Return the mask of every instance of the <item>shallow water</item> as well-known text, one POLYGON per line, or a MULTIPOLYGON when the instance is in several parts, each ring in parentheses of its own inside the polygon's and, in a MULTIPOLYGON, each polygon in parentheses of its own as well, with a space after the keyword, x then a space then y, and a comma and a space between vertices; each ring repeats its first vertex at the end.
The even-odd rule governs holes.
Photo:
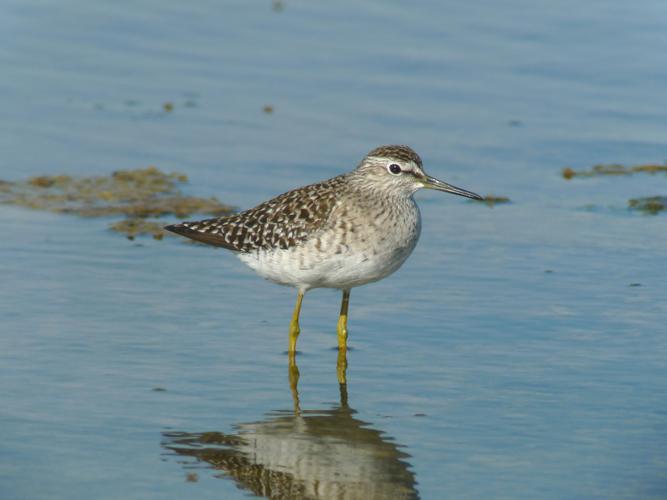
POLYGON ((339 296, 321 289, 305 296, 298 359, 298 409, 289 379, 286 332, 295 293, 258 279, 229 253, 168 239, 129 241, 105 229, 113 219, 86 219, 0 206, 1 409, 0 498, 241 498, 251 494, 369 497, 369 491, 424 498, 664 498, 667 494, 667 386, 666 215, 647 216, 627 211, 627 199, 667 193, 665 175, 563 180, 561 167, 586 168, 595 163, 663 163, 667 158, 667 39, 665 2, 506 2, 425 2, 407 7, 397 2, 284 3, 281 11, 268 2, 133 2, 121 7, 74 0, 58 4, 24 0, 6 2, 0 24, 6 40, 0 47, 2 104, 0 179, 15 180, 42 174, 104 175, 116 169, 155 166, 188 174, 192 195, 214 195, 243 209, 294 186, 327 178, 353 167, 370 148, 383 143, 410 143, 422 156, 430 174, 479 193, 509 196, 513 203, 490 208, 440 193, 419 193, 424 233, 411 259, 392 278, 352 291, 347 389, 341 393, 336 372, 335 327, 339 296))

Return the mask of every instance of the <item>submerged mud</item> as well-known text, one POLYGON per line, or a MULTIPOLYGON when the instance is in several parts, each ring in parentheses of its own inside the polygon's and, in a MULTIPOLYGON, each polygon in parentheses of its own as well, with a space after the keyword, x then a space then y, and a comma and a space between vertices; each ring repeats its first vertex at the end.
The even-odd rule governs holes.
POLYGON ((151 166, 143 169, 119 170, 108 176, 74 177, 69 175, 39 176, 18 182, 0 181, 0 203, 17 205, 33 209, 89 217, 125 216, 125 219, 110 223, 110 229, 131 238, 141 235, 149 235, 159 240, 167 233, 162 229, 163 223, 152 219, 167 216, 185 218, 195 214, 218 216, 229 214, 233 211, 232 207, 221 202, 214 197, 205 198, 185 195, 180 189, 187 181, 187 176, 179 173, 165 173, 156 167, 151 166))

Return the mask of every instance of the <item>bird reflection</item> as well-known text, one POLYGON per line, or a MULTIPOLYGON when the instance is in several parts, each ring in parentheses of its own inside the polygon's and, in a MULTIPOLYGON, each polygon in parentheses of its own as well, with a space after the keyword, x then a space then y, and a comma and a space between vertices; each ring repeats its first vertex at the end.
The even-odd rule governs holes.
POLYGON ((340 403, 329 408, 317 410, 300 408, 298 389, 299 372, 294 357, 290 356, 288 375, 295 409, 271 412, 262 421, 236 424, 234 434, 218 432, 163 432, 163 447, 180 456, 192 457, 194 461, 183 462, 189 467, 203 464, 221 472, 218 477, 230 477, 241 488, 260 496, 272 499, 419 499, 415 478, 406 459, 410 457, 381 431, 372 428, 370 423, 354 418, 356 412, 348 406, 345 370, 347 365, 345 351, 340 352, 338 362, 338 375, 340 391, 340 403))

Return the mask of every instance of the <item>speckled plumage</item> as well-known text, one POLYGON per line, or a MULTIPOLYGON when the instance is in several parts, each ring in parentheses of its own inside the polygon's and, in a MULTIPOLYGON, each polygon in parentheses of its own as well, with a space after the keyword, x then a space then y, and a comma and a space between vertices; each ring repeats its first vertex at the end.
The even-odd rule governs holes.
POLYGON ((368 153, 355 170, 319 183, 309 185, 290 191, 236 215, 183 223, 167 226, 168 230, 199 241, 231 250, 261 276, 277 283, 296 287, 300 291, 290 331, 290 353, 295 347, 301 298, 308 289, 324 287, 342 289, 344 293, 339 324, 339 342, 342 346, 346 337, 347 299, 351 288, 382 279, 397 270, 412 252, 418 240, 421 229, 420 212, 412 195, 420 188, 430 188, 479 199, 478 195, 447 184, 427 175, 423 169, 421 158, 408 146, 381 146, 368 153))
MULTIPOLYGON (((410 193, 378 190, 376 184, 367 182, 367 176, 358 170, 287 192, 246 211, 230 216, 183 223, 167 228, 172 231, 202 242, 232 250, 247 264, 262 276, 280 284, 291 285, 304 290, 321 287, 349 288, 381 279, 396 270, 410 254, 418 239, 421 227, 419 210, 410 193)), ((384 146, 372 150, 366 158, 390 158, 407 163, 412 162, 421 167, 421 158, 407 146, 384 146)))
POLYGON ((366 156, 366 158, 372 157, 385 158, 391 158, 405 162, 412 162, 422 169, 423 166, 422 161, 419 155, 410 147, 402 145, 390 145, 386 146, 380 146, 370 151, 366 156))
MULTIPOLYGON (((233 251, 245 253, 259 250, 288 249, 305 241, 325 224, 337 201, 346 196, 359 200, 363 198, 363 193, 345 193, 354 185, 350 181, 350 174, 345 174, 322 182, 295 189, 278 196, 255 207, 235 215, 190 222, 186 222, 168 227, 169 230, 205 243, 226 248, 233 251)), ((366 157, 389 157, 423 166, 420 157, 408 146, 381 146, 371 151, 366 157)))
POLYGON ((191 222, 186 222, 173 226, 169 226, 169 230, 208 244, 223 247, 236 252, 248 253, 253 251, 290 248, 304 241, 325 221, 335 204, 338 191, 345 183, 345 176, 339 176, 321 183, 310 185, 287 192, 246 211, 234 215, 191 222))

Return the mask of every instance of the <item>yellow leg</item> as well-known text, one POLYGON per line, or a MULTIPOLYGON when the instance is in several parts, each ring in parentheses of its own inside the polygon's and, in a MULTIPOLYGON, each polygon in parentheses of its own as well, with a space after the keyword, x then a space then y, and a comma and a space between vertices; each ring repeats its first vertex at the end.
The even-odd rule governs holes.
POLYGON ((290 324, 289 331, 289 344, 288 353, 296 353, 296 346, 297 338, 300 332, 299 323, 299 318, 304 292, 299 290, 296 303, 290 324))
POLYGON ((338 344, 339 350, 347 350, 347 334, 348 336, 347 328, 348 310, 349 304, 350 290, 343 290, 342 300, 340 314, 337 326, 338 344))

